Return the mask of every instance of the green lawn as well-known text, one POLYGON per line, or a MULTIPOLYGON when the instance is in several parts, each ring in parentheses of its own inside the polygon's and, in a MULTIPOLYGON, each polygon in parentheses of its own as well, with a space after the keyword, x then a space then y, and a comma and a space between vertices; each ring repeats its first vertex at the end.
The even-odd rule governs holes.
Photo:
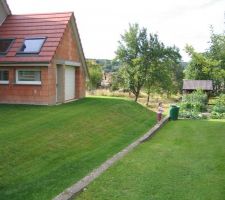
POLYGON ((164 127, 150 140, 140 145, 132 152, 107 171, 89 186, 85 191, 80 194, 78 200, 225 200, 225 121, 203 121, 181 120, 174 122, 170 122, 164 127))
POLYGON ((0 105, 0 200, 45 200, 50 199, 64 190, 64 189, 80 179, 93 169, 146 132, 155 122, 155 114, 138 104, 128 100, 112 98, 88 98, 74 102, 57 106, 34 106, 12 105, 0 105))

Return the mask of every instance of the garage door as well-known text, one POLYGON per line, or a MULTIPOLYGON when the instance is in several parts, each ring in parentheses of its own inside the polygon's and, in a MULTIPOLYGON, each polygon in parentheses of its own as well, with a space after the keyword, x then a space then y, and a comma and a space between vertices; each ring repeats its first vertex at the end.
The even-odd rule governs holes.
POLYGON ((65 101, 70 100, 75 98, 75 69, 74 67, 66 66, 65 71, 65 101))

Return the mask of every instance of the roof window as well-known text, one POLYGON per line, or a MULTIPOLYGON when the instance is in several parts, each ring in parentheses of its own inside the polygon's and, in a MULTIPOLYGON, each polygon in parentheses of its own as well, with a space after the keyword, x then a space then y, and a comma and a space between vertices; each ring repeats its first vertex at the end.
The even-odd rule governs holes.
POLYGON ((8 51, 13 42, 14 39, 2 39, 1 37, 0 42, 0 54, 6 54, 8 51))
POLYGON ((39 53, 44 43, 45 39, 46 38, 28 38, 26 39, 25 39, 23 43, 21 48, 20 49, 18 53, 25 54, 29 53, 33 54, 31 53, 35 54, 39 53))

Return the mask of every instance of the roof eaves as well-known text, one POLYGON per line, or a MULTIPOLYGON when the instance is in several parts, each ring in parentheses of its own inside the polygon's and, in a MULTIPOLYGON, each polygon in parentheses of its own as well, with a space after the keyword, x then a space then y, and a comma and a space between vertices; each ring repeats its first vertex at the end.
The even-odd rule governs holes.
POLYGON ((183 90, 195 90, 200 88, 204 90, 213 90, 212 80, 183 80, 183 90))

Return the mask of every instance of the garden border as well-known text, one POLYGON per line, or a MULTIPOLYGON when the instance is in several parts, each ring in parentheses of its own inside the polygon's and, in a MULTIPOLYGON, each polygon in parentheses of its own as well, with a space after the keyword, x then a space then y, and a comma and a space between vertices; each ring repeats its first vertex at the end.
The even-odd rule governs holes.
POLYGON ((160 123, 157 124, 152 128, 145 134, 135 141, 121 151, 116 154, 110 158, 83 178, 70 187, 66 189, 61 193, 52 199, 55 200, 69 200, 73 198, 86 187, 94 180, 110 167, 116 162, 122 158, 131 151, 137 146, 141 143, 146 141, 147 140, 158 130, 169 120, 169 116, 166 116, 166 117, 162 119, 160 123))

